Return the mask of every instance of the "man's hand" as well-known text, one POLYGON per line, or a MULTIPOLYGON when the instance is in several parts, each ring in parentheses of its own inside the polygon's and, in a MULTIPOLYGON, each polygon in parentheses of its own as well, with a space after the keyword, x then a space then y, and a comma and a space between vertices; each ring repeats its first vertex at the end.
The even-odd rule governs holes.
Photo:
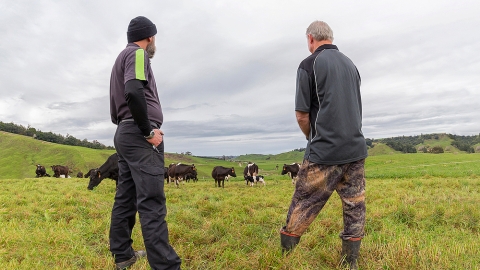
POLYGON ((154 129, 155 134, 153 138, 149 139, 146 140, 151 144, 156 147, 162 143, 163 139, 163 135, 164 135, 163 131, 162 131, 158 129, 154 129))

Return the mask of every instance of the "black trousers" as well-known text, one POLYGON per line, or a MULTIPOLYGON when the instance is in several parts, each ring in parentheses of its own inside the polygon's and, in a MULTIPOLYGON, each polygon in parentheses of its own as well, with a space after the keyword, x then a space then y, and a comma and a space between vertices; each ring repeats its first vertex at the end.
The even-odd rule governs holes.
POLYGON ((138 209, 144 243, 146 248, 148 261, 152 269, 158 270, 163 269, 180 269, 181 260, 169 243, 168 230, 165 219, 167 211, 164 189, 164 142, 155 149, 145 139, 136 124, 132 122, 124 122, 119 124, 114 139, 114 143, 119 159, 119 173, 118 184, 111 216, 110 239, 110 249, 117 263, 130 259, 134 256, 131 236, 136 220, 136 213, 138 209))

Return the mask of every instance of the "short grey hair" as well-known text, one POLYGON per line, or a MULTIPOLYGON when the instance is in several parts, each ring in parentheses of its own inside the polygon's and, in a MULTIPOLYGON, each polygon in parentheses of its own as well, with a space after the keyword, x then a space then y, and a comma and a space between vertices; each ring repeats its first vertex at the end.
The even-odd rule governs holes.
POLYGON ((328 40, 332 41, 334 40, 333 33, 332 29, 330 28, 328 24, 322 21, 313 21, 309 26, 306 31, 307 35, 311 34, 313 38, 318 41, 328 40))

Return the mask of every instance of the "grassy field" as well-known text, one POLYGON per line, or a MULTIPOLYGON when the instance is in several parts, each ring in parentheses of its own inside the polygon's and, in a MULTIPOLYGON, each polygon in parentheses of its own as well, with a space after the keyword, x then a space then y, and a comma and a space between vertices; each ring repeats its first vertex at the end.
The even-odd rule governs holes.
MULTIPOLYGON (((246 187, 243 181, 228 181, 223 189, 214 187, 213 180, 182 184, 179 189, 170 184, 165 187, 168 207, 167 221, 169 225, 171 243, 183 260, 183 269, 340 269, 337 264, 340 258, 341 242, 337 235, 342 229, 341 204, 338 195, 334 194, 321 213, 303 237, 297 250, 285 259, 280 252, 278 230, 283 225, 293 190, 292 183, 279 176, 272 176, 265 187, 246 187)), ((366 233, 361 252, 360 269, 480 269, 479 255, 480 217, 478 206, 480 199, 480 177, 439 178, 431 177, 407 179, 367 179, 367 218, 366 233)), ((34 179, 1 179, 0 205, 0 269, 111 269, 113 264, 108 247, 109 218, 114 195, 114 181, 105 181, 93 191, 88 191, 82 179, 34 179)), ((138 223, 133 232, 134 248, 143 249, 143 243, 138 223)), ((146 259, 141 260, 131 269, 149 269, 146 259)))
MULTIPOLYGON (((171 154, 166 154, 166 164, 173 162, 194 163, 199 171, 199 183, 182 183, 179 188, 166 184, 169 230, 171 243, 183 260, 182 269, 339 269, 341 242, 337 235, 342 230, 341 203, 336 192, 304 236, 295 252, 286 258, 281 255, 278 230, 283 225, 294 188, 287 176, 279 175, 283 163, 301 162, 301 153, 294 151, 278 155, 244 156, 241 163, 171 154), (246 161, 256 161, 267 182, 266 186, 247 187, 241 179, 246 161), (225 188, 216 188, 210 176, 211 169, 218 165, 236 168, 238 177, 225 183, 225 188)), ((392 154, 370 156, 366 162, 367 194, 367 213, 366 236, 362 243, 360 269, 480 269, 480 210, 480 154, 399 154, 392 154)), ((113 261, 109 252, 108 233, 115 186, 113 181, 105 180, 93 191, 86 190, 88 179, 33 178, 35 168, 30 166, 40 161, 49 164, 67 162, 81 169, 101 164, 113 152, 43 143, 23 136, 0 133, 0 174, 0 269, 113 269, 113 261)), ((139 223, 133 231, 134 249, 144 249, 139 223)), ((142 259, 130 269, 150 269, 146 260, 142 259)))

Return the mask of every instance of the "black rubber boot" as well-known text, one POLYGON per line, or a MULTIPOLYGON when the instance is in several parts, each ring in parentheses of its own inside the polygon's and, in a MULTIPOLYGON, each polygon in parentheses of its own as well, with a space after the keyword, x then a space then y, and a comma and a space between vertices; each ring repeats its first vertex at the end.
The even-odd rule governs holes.
POLYGON ((359 252, 361 243, 361 240, 355 241, 346 240, 342 240, 342 264, 344 267, 348 267, 348 269, 352 270, 356 270, 358 269, 357 260, 359 256, 359 252))
POLYGON ((284 231, 285 227, 283 227, 280 231, 281 244, 282 248, 282 254, 287 254, 293 250, 299 242, 300 240, 300 236, 295 236, 291 234, 289 234, 284 231))

